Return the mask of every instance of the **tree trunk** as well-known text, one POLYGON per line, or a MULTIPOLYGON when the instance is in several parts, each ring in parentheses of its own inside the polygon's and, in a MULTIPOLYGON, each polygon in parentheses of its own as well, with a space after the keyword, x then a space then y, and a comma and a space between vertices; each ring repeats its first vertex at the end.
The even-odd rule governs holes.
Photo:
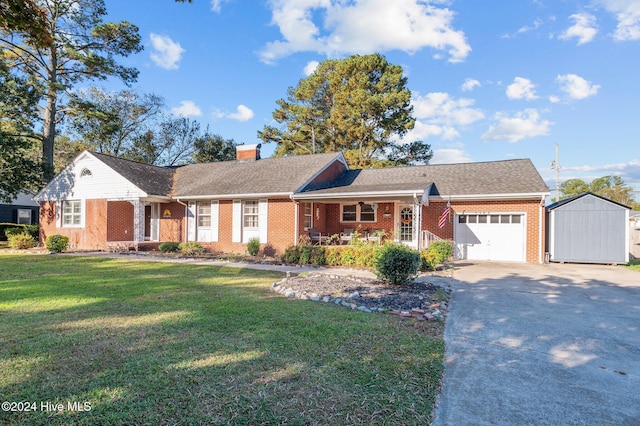
POLYGON ((57 57, 54 46, 51 50, 47 85, 46 106, 44 111, 43 130, 42 160, 44 169, 44 178, 45 182, 51 181, 54 176, 54 149, 56 121, 57 103, 57 57))

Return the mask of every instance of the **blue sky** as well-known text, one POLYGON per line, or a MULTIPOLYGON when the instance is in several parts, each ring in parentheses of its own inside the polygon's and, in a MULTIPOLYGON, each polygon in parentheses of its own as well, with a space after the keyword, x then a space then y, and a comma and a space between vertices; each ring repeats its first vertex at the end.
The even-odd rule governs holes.
MULTIPOLYGON (((391 63, 403 66, 412 95, 416 127, 404 140, 422 140, 430 144, 435 154, 431 164, 530 158, 553 191, 556 173, 549 167, 559 144, 560 181, 576 177, 589 181, 596 177, 616 174, 640 192, 640 0, 494 0, 490 1, 418 0, 272 0, 264 1, 232 0, 195 0, 194 4, 176 3, 172 0, 105 0, 110 20, 127 20, 139 26, 145 50, 122 61, 141 70, 135 89, 164 96, 169 112, 198 120, 213 132, 238 143, 258 143, 257 132, 270 123, 277 99, 286 97, 287 87, 294 86, 322 60, 357 54, 382 53, 391 63)), ((276 146, 264 145, 262 157, 271 155, 276 146)), ((124 88, 111 83, 109 89, 124 88)))

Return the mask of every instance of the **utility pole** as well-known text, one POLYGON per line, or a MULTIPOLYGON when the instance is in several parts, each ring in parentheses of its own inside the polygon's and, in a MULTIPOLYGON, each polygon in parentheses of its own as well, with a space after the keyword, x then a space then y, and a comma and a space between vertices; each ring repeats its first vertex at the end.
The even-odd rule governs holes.
POLYGON ((556 174, 555 179, 555 193, 556 191, 555 201, 558 201, 560 196, 559 181, 560 166, 559 161, 559 144, 555 143, 555 160, 551 162, 551 166, 550 168, 555 171, 556 174))

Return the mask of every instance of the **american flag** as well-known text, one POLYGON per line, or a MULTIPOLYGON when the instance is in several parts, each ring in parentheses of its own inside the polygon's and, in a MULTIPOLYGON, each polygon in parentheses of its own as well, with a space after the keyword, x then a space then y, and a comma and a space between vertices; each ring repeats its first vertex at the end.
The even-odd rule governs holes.
POLYGON ((450 199, 447 203, 446 207, 439 219, 438 224, 439 228, 443 228, 445 225, 448 217, 449 217, 451 210, 450 199))

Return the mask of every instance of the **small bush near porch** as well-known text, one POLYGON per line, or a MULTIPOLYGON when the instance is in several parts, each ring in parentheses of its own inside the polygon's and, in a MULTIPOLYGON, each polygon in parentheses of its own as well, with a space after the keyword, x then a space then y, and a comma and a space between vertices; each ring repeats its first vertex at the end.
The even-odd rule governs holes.
POLYGON ((30 256, 0 255, 0 326, 2 330, 0 349, 0 391, 3 401, 36 401, 38 411, 0 412, 0 424, 69 425, 88 424, 429 424, 443 369, 444 343, 395 316, 361 313, 338 307, 285 298, 269 291, 270 284, 282 277, 278 274, 221 267, 60 256, 30 256), (42 411, 41 403, 64 404, 65 411, 42 411), (85 407, 89 403, 90 411, 68 410, 68 404, 85 407))

